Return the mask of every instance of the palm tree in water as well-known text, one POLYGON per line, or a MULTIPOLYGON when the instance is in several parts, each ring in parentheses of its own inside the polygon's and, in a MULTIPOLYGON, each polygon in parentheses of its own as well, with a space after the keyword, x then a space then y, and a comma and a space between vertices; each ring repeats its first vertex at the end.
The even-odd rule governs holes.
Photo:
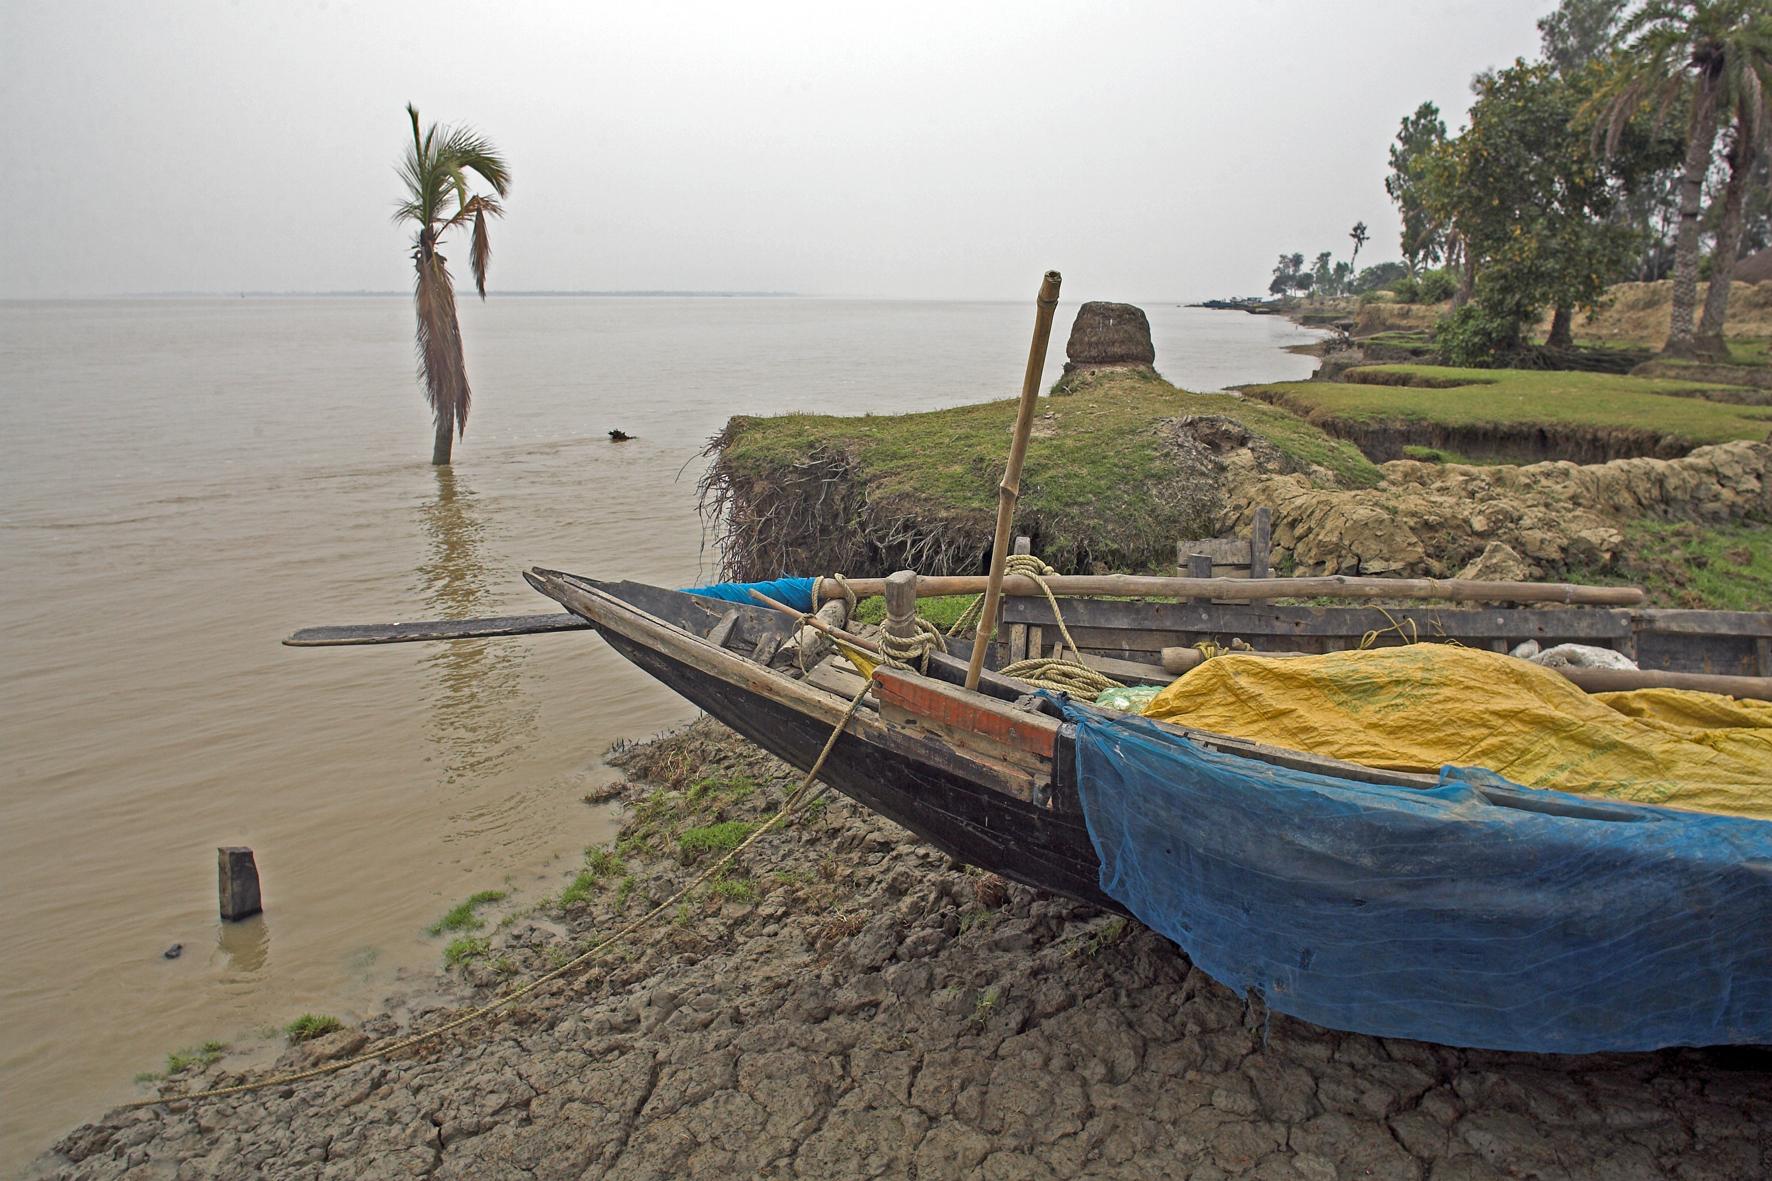
POLYGON ((507 194, 511 177, 505 161, 490 142, 471 129, 434 125, 422 130, 415 106, 407 105, 413 137, 399 171, 408 193, 394 216, 397 222, 413 221, 417 227, 414 240, 416 331, 419 371, 436 422, 432 464, 449 465, 454 437, 464 434, 470 399, 453 286, 446 259, 438 250, 443 235, 453 228, 471 224, 470 264, 479 294, 483 300, 490 253, 487 219, 503 215, 499 199, 507 194), (468 173, 472 172, 493 189, 491 194, 470 192, 468 173))

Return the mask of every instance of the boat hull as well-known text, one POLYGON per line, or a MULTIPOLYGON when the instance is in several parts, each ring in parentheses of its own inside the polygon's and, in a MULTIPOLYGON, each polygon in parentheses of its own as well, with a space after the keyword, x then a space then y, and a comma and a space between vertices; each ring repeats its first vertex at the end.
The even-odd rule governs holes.
MULTIPOLYGON (((819 778, 865 807, 901 825, 958 860, 1036 888, 1052 891, 1122 914, 1125 908, 1099 890, 1099 861, 1081 817, 1025 802, 973 781, 962 772, 942 766, 944 751, 932 746, 925 758, 906 753, 903 741, 889 744, 873 740, 877 728, 853 727, 833 745, 819 778)), ((598 630, 619 654, 723 723, 792 766, 809 769, 831 735, 832 724, 754 690, 710 674, 706 668, 672 656, 611 626, 598 630)))

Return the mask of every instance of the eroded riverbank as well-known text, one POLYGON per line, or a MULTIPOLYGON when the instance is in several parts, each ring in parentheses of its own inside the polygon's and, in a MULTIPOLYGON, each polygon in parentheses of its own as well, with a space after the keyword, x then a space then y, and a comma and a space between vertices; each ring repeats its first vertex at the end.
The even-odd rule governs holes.
MULTIPOLYGON (((523 1001, 498 1018, 385 1062, 242 1098, 114 1112, 69 1134, 34 1168, 35 1177, 728 1177, 732 1176, 1346 1178, 1636 1177, 1741 1178, 1772 1169, 1772 1057, 1752 1050, 1562 1057, 1477 1052, 1330 1032, 1257 1010, 1195 970, 1171 944, 1135 924, 963 869, 897 827, 835 796, 789 827, 765 836, 712 888, 573 982, 523 1001)), ((771 813, 799 776, 707 720, 626 754, 625 821, 613 858, 588 858, 585 896, 505 925, 456 981, 482 999, 544 970, 699 875, 721 840, 771 813)), ((447 1012, 391 1005, 387 1013, 284 1055, 296 1067, 439 1022, 447 1012)), ((167 1084, 181 1090, 235 1081, 226 1059, 167 1084)))

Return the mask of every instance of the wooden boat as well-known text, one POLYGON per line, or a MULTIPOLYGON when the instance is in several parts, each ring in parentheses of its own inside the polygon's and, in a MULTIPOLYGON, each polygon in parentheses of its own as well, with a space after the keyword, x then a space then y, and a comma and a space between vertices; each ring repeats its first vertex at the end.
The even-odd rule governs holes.
MULTIPOLYGON (((825 763, 821 779, 960 860, 1025 884, 1135 916, 1165 932, 1222 983, 1261 992, 1271 1008, 1336 1028, 1491 1048, 1548 1051, 1638 1050, 1667 1044, 1772 1043, 1772 823, 1617 804, 1503 783, 1384 771, 1166 724, 1119 722, 1107 755, 1095 712, 1029 692, 1026 683, 987 672, 974 692, 963 688, 969 644, 952 640, 924 674, 882 667, 825 763), (1172 757, 1197 760, 1179 779, 1218 784, 1204 807, 1172 817, 1163 852, 1191 874, 1180 902, 1127 883, 1124 849, 1104 868, 1099 815, 1087 807, 1080 777, 1114 776, 1141 757, 1172 757), (1416 861, 1391 882, 1366 859, 1407 830, 1416 861), (1372 919, 1421 946, 1393 963, 1370 949, 1372 919), (1530 936, 1532 954, 1512 968, 1497 962, 1497 948, 1530 936), (1305 799, 1338 801, 1333 816, 1290 813, 1305 799), (1233 794, 1242 820, 1212 813, 1233 794), (1251 825, 1250 801, 1280 809, 1251 825), (1419 862, 1422 841, 1433 849, 1429 870, 1419 862), (1556 876, 1579 863, 1579 879, 1556 876)), ((799 626, 790 614, 648 586, 535 570, 530 583, 591 625, 624 658, 794 767, 810 767, 864 681, 834 658, 804 674, 769 667, 768 658, 799 626)), ((1634 644, 1638 660, 1749 677, 1760 673, 1772 615, 1660 612, 1436 608, 1386 611, 1391 624, 1412 622, 1422 635, 1488 645, 1529 638, 1634 644)), ((1164 680, 1156 654, 1196 636, 1259 635, 1265 648, 1313 651, 1369 629, 1368 608, 1070 601, 1063 612, 1080 646, 1123 680, 1164 680)), ((1009 598, 988 667, 1030 644, 1026 631, 1052 623, 1045 600, 1009 598)))

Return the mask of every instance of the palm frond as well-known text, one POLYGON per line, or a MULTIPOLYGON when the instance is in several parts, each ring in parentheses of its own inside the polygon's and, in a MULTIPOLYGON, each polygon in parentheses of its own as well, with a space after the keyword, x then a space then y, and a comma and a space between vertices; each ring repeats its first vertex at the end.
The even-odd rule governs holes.
POLYGON ((475 209, 471 241, 471 267, 479 295, 484 300, 486 292, 486 274, 491 255, 491 250, 487 228, 487 211, 483 204, 475 209))
POLYGON ((469 127, 458 127, 450 129, 439 151, 440 156, 449 160, 455 168, 474 171, 501 196, 507 196, 511 180, 507 163, 491 142, 469 127))
POLYGON ((464 359, 452 279, 443 256, 421 249, 415 250, 416 268, 415 284, 416 336, 419 376, 436 423, 450 425, 459 433, 464 433, 471 396, 464 359))

